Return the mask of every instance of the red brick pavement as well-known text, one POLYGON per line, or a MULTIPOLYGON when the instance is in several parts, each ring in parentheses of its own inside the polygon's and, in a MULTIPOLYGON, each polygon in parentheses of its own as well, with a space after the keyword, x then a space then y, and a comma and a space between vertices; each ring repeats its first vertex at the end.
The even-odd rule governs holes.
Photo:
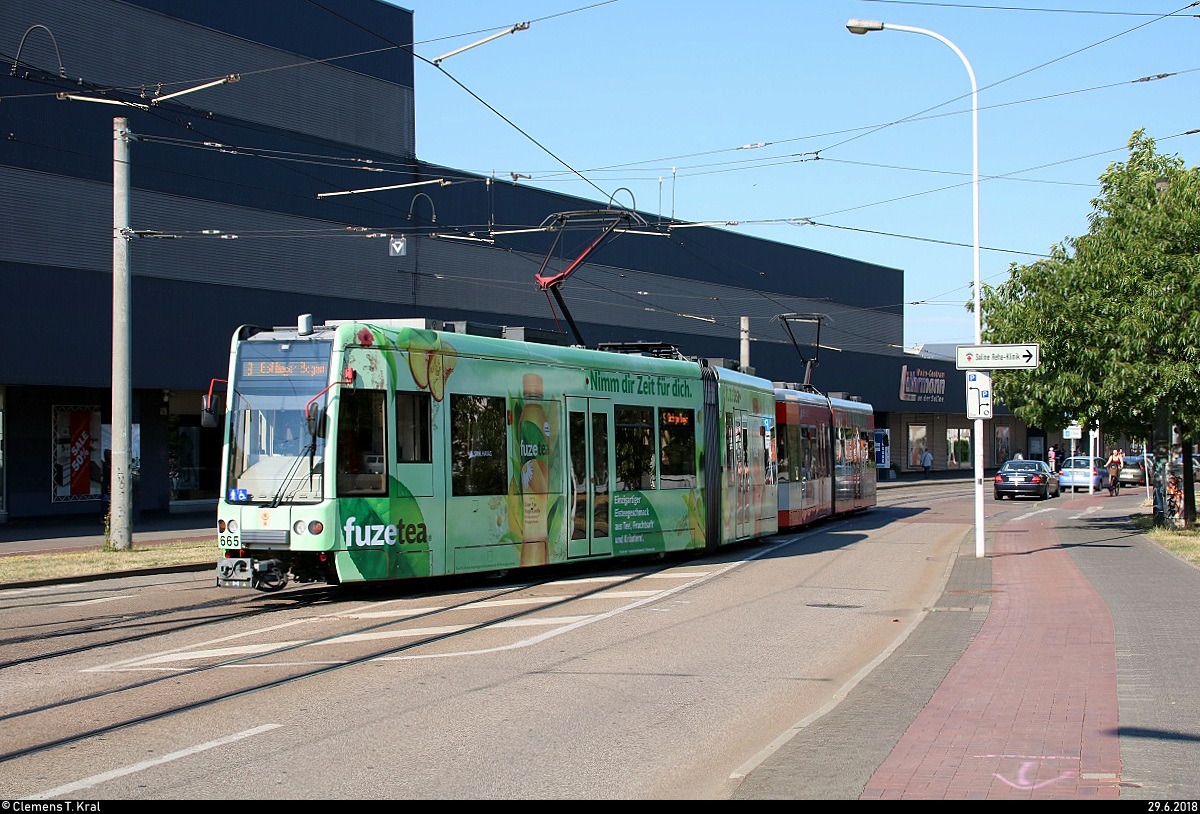
POLYGON ((994 535, 992 559, 993 592, 990 611, 980 632, 865 787, 861 799, 984 799, 1077 800, 1118 798, 1121 767, 1118 734, 1118 706, 1114 625, 1108 607, 1059 545, 1048 513, 1027 515, 1004 524, 994 535))

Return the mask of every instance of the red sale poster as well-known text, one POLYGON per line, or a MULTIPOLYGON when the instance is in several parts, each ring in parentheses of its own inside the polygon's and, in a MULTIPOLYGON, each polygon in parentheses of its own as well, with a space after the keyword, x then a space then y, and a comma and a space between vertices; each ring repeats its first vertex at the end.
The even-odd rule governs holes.
POLYGON ((75 495, 86 495, 91 493, 91 454, 93 438, 91 432, 91 428, 94 414, 90 411, 77 411, 70 414, 70 494, 75 495))

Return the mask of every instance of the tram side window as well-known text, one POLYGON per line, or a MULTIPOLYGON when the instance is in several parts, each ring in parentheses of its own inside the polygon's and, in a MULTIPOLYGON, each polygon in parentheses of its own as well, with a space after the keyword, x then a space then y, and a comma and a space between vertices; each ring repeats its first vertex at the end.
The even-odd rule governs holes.
POLYGON ((609 501, 608 442, 609 436, 607 415, 595 412, 592 416, 592 441, 593 479, 595 500, 593 510, 593 537, 598 539, 609 537, 609 501))
POLYGON ((808 477, 807 467, 805 463, 805 447, 801 440, 801 427, 797 424, 786 424, 782 430, 781 473, 786 472, 781 478, 793 482, 797 482, 808 477), (786 467, 782 460, 782 456, 786 456, 786 467))
POLYGON ((810 424, 801 426, 802 450, 802 475, 805 479, 814 478, 823 478, 828 476, 824 446, 821 442, 816 425, 810 424))
POLYGON ((452 494, 456 496, 500 495, 507 494, 507 437, 506 402, 504 397, 452 394, 450 399, 451 421, 451 460, 452 494))
POLYGON ((625 406, 614 406, 616 458, 616 490, 621 491, 654 489, 655 476, 655 453, 653 433, 653 411, 651 407, 625 406))
POLYGON ((340 395, 337 447, 338 473, 338 495, 386 495, 387 476, 385 464, 387 444, 385 422, 385 392, 378 390, 358 390, 344 389, 340 395))
POLYGON ((733 414, 728 412, 725 415, 726 436, 725 441, 725 457, 724 470, 727 484, 732 484, 732 480, 735 470, 733 457, 734 449, 734 435, 733 414))
POLYGON ((692 409, 659 409, 660 489, 680 489, 695 487, 696 480, 695 415, 692 409))
POLYGON ((833 454, 831 446, 833 442, 833 428, 824 425, 817 436, 817 451, 815 459, 815 467, 820 477, 827 477, 831 476, 830 467, 830 461, 833 454))
POLYGON ((431 397, 428 392, 396 394, 397 458, 400 463, 428 463, 432 462, 431 437, 431 397))
POLYGON ((862 456, 861 463, 864 470, 866 470, 874 467, 875 455, 873 432, 860 431, 860 448, 862 456))

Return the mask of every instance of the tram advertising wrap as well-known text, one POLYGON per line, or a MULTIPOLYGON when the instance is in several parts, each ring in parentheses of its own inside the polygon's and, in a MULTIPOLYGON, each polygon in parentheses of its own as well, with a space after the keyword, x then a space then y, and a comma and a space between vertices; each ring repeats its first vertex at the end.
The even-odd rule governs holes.
POLYGON ((339 584, 506 570, 608 558, 687 551, 706 552, 875 504, 874 432, 871 406, 796 390, 701 360, 551 345, 445 331, 432 320, 339 321, 315 327, 304 317, 295 327, 238 328, 231 344, 218 527, 217 584, 277 591, 291 581, 339 584))

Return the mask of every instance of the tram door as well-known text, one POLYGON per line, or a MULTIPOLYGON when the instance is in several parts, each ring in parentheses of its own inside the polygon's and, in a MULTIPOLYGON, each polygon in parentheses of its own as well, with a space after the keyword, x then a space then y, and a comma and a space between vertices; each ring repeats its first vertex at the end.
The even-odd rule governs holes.
POLYGON ((569 482, 568 493, 568 558, 612 554, 610 497, 612 489, 613 453, 611 447, 612 405, 609 400, 578 397, 567 397, 567 438, 569 482))
POLYGON ((736 535, 739 539, 751 535, 754 530, 754 518, 751 503, 749 445, 749 418, 745 410, 735 410, 733 414, 734 419, 731 426, 731 453, 735 483, 733 492, 735 503, 736 535))

